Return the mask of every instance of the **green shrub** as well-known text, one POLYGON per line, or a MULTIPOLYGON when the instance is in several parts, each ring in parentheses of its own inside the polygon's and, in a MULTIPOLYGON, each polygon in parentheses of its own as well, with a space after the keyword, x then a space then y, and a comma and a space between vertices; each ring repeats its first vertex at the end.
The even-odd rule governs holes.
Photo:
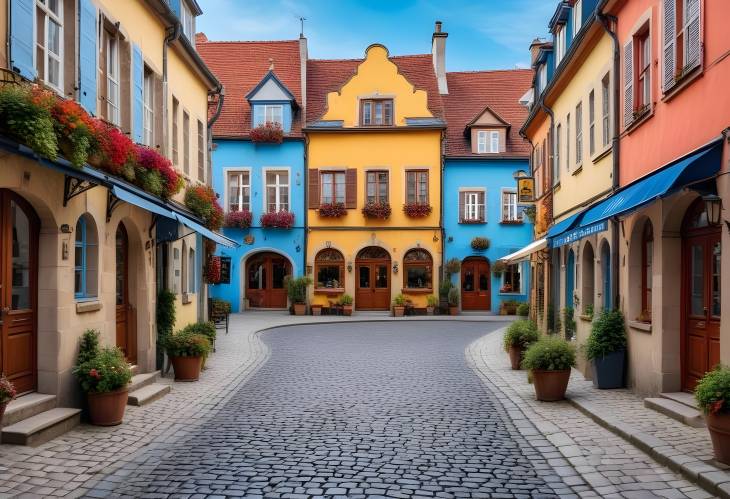
POLYGON ((522 363, 522 368, 533 370, 547 370, 552 371, 569 369, 575 365, 576 354, 574 345, 562 339, 555 337, 544 336, 528 348, 524 355, 524 359, 522 363))
POLYGON ((730 368, 720 365, 718 365, 715 369, 705 374, 703 378, 699 381, 695 389, 695 397, 699 406, 706 414, 710 413, 715 414, 730 411, 730 368))
POLYGON ((439 289, 439 296, 442 298, 447 299, 449 292, 454 286, 452 282, 448 279, 444 279, 440 284, 439 289))
POLYGON ((210 342, 212 345, 216 339, 216 330, 214 322, 202 322, 200 323, 194 323, 190 324, 182 329, 181 332, 187 334, 195 334, 205 336, 210 342))
POLYGON ((574 307, 567 307, 563 309, 563 318, 564 330, 566 339, 571 339, 575 337, 576 327, 576 323, 574 319, 574 307))
POLYGON ((161 290, 158 294, 157 301, 156 316, 158 335, 158 337, 164 339, 172 334, 176 319, 175 302, 175 294, 168 290, 161 290))
POLYGON ((512 323, 508 328, 503 339, 505 351, 508 351, 510 346, 525 348, 529 347, 529 345, 539 340, 539 333, 536 324, 531 321, 525 320, 519 320, 512 323))
POLYGON ((353 297, 348 294, 344 294, 340 297, 339 302, 339 304, 344 306, 347 305, 352 305, 353 301, 353 297))
POLYGON ((97 356, 99 352, 99 337, 100 333, 96 330, 85 330, 80 341, 79 350, 77 357, 76 365, 80 365, 85 363, 97 356))
POLYGON ((84 362, 75 366, 72 371, 74 375, 78 378, 83 390, 88 393, 105 393, 117 390, 126 387, 132 377, 131 367, 127 362, 121 350, 116 347, 106 347, 100 349, 95 355, 84 362))
POLYGON ((231 310, 231 303, 225 300, 217 298, 211 298, 211 306, 213 310, 214 314, 230 314, 231 310))
POLYGON ((427 298, 427 306, 429 307, 433 307, 437 306, 439 301, 437 297, 434 295, 428 295, 427 298))
POLYGON ((287 293, 290 300, 294 303, 306 303, 307 287, 313 283, 312 279, 307 276, 300 276, 302 277, 295 278, 287 277, 286 281, 287 293))
POLYGON ((453 307, 457 307, 459 304, 460 300, 460 296, 459 289, 455 287, 453 287, 449 290, 448 295, 448 300, 449 306, 453 307))
POLYGON ((520 303, 517 307, 516 311, 518 316, 525 317, 529 316, 529 304, 525 303, 520 303))
POLYGON ((590 360, 603 357, 609 354, 623 350, 625 350, 627 342, 624 319, 623 314, 618 310, 608 311, 604 310, 593 322, 591 332, 586 344, 586 357, 590 360))
POLYGON ((451 258, 446 262, 445 267, 446 272, 449 277, 461 271, 461 261, 457 258, 451 258))
POLYGON ((207 337, 199 334, 192 334, 184 331, 180 331, 167 338, 165 345, 165 349, 168 355, 172 357, 202 357, 207 356, 211 349, 211 343, 207 337))
POLYGON ((54 99, 48 96, 46 92, 41 90, 34 90, 30 87, 23 85, 5 85, 0 88, 0 128, 17 140, 27 145, 34 151, 40 155, 50 159, 56 159, 58 152, 58 144, 51 112, 54 99))
POLYGON ((405 306, 406 302, 406 297, 401 293, 400 292, 393 300, 393 305, 396 306, 400 307, 405 306))

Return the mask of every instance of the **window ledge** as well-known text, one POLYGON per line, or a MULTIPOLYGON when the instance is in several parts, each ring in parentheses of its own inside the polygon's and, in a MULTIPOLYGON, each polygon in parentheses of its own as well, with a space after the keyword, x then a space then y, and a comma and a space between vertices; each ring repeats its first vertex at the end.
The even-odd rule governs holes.
POLYGON ((499 291, 499 295, 512 296, 522 296, 522 293, 520 292, 508 291, 499 291))
POLYGON ((501 220, 499 223, 503 225, 523 225, 524 223, 524 221, 520 220, 501 220))
POLYGON ((582 321, 587 322, 592 322, 593 320, 593 316, 584 314, 582 314, 578 316, 582 321))
POLYGON ((638 330, 639 331, 651 333, 652 329, 652 324, 647 322, 635 321, 628 321, 629 327, 632 329, 638 330))
POLYGON ((345 292, 345 288, 315 288, 314 290, 314 294, 330 295, 334 295, 341 294, 345 292))
POLYGON ((192 300, 193 294, 189 293, 183 293, 182 296, 182 304, 185 305, 192 303, 193 299, 192 300))
POLYGON ((92 312, 96 311, 101 310, 103 305, 102 302, 95 298, 91 298, 89 299, 84 299, 76 302, 76 313, 79 314, 92 312))
POLYGON ((598 162, 610 154, 612 150, 612 147, 609 141, 609 145, 607 145, 604 149, 593 156, 591 160, 594 164, 598 162))
POLYGON ((432 294, 434 289, 430 288, 407 288, 403 287, 401 291, 405 294, 418 295, 428 294, 432 294))
POLYGON ((648 120, 654 115, 654 105, 652 104, 644 111, 639 115, 634 117, 632 121, 629 125, 625 127, 625 133, 630 134, 648 120))
POLYGON ((486 220, 461 220, 460 219, 459 224, 469 225, 473 225, 486 224, 486 220))
POLYGON ((674 85, 669 90, 665 91, 661 102, 668 102, 690 85, 696 79, 704 75, 704 67, 700 65, 687 72, 678 80, 676 80, 674 85))
POLYGON ((572 172, 571 173, 572 176, 576 176, 582 172, 583 170, 583 165, 581 164, 579 165, 578 165, 576 169, 572 172))

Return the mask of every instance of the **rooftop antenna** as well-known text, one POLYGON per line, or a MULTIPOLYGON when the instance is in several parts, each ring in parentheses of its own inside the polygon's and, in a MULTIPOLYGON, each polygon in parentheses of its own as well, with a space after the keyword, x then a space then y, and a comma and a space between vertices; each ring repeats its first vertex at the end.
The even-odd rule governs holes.
POLYGON ((299 19, 300 23, 300 38, 304 38, 304 22, 308 19, 302 16, 298 16, 297 18, 299 19))

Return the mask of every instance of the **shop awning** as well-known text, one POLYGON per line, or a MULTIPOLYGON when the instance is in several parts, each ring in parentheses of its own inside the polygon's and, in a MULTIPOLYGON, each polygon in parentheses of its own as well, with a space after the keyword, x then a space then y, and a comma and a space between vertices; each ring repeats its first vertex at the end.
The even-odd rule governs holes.
POLYGON ((498 259, 504 261, 507 263, 515 263, 526 260, 530 257, 530 255, 547 247, 547 238, 543 238, 533 242, 521 249, 498 259))
POLYGON ((548 239, 555 237, 560 234, 574 227, 577 223, 581 213, 573 215, 562 221, 553 225, 553 226, 548 229, 546 236, 548 239))
POLYGON ((130 191, 119 186, 111 186, 112 194, 120 200, 139 207, 150 212, 175 220, 176 218, 174 212, 168 209, 150 201, 130 191))
POLYGON ((240 246, 237 242, 222 235, 210 230, 186 216, 179 213, 175 213, 175 217, 179 222, 205 237, 223 246, 234 248, 240 246))

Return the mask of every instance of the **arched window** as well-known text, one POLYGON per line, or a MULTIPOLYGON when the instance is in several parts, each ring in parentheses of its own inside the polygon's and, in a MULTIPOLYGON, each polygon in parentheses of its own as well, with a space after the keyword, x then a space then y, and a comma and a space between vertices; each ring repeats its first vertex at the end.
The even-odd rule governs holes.
POLYGON ((98 294, 98 241, 96 225, 92 217, 88 214, 84 214, 78 219, 75 230, 75 258, 74 281, 74 293, 76 299, 95 298, 98 294))
POLYGON ((344 288, 344 258, 341 252, 335 249, 323 249, 315 256, 315 272, 316 278, 315 287, 319 289, 340 289, 344 288))
POLYGON ((641 269, 641 313, 640 320, 647 322, 651 322, 652 299, 652 290, 653 230, 651 222, 647 219, 642 232, 641 269))
POLYGON ((581 272, 581 298, 580 302, 582 307, 582 313, 586 315, 592 315, 594 303, 595 282, 594 265, 595 257, 593 247, 587 242, 581 254, 582 264, 580 268, 581 272))
POLYGON ((188 293, 196 293, 196 273, 195 250, 191 247, 189 251, 188 268, 188 293))
POLYGON ((409 289, 428 290, 432 290, 432 258, 429 252, 423 249, 411 249, 404 256, 404 288, 409 289))
POLYGON ((611 254, 610 247, 607 241, 605 239, 601 246, 600 254, 602 279, 603 309, 606 310, 610 310, 612 306, 611 260, 611 254))

